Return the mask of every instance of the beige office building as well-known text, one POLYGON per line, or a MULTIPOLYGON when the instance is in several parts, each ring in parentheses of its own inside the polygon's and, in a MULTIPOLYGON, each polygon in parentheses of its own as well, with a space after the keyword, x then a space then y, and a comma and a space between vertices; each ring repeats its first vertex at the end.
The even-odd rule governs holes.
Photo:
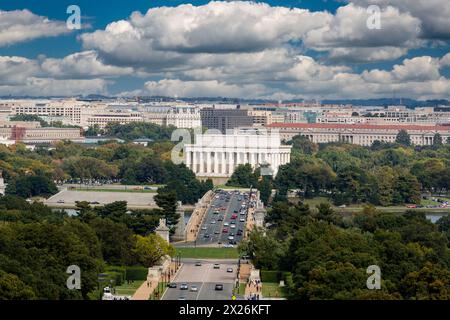
POLYGON ((268 126, 271 130, 279 133, 281 139, 286 141, 290 140, 295 136, 299 135, 308 137, 311 141, 316 143, 345 142, 365 146, 369 146, 376 140, 387 142, 395 142, 398 132, 403 129, 407 131, 410 136, 412 144, 417 145, 432 145, 436 133, 440 134, 444 143, 450 140, 450 126, 434 126, 412 125, 383 125, 361 124, 341 124, 319 123, 304 124, 302 123, 275 123, 268 126))

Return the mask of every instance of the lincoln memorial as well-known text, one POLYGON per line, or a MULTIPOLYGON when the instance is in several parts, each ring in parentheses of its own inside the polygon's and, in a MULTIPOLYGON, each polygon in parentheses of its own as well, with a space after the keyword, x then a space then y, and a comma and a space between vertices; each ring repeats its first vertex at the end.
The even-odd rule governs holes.
POLYGON ((185 144, 184 155, 184 159, 186 166, 190 168, 199 178, 223 178, 213 180, 222 182, 231 176, 235 169, 238 165, 247 163, 251 164, 253 168, 261 167, 261 171, 263 175, 271 175, 275 176, 278 170, 279 166, 290 162, 290 158, 291 146, 281 145, 280 135, 275 132, 268 132, 265 130, 253 130, 249 131, 235 130, 233 132, 225 134, 214 133, 198 134, 195 137, 195 144, 185 144))

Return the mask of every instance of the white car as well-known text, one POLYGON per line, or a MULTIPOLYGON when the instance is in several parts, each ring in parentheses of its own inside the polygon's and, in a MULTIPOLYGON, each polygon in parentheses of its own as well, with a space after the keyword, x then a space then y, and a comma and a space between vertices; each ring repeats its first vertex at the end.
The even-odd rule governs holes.
POLYGON ((226 222, 224 224, 225 227, 229 226, 229 224, 230 223, 226 222))
POLYGON ((204 226, 200 229, 203 230, 207 230, 207 228, 208 227, 204 226))
POLYGON ((240 221, 241 222, 245 222, 245 218, 241 218, 240 221))
POLYGON ((216 224, 216 222, 217 221, 213 220, 212 219, 211 224, 216 224))
POLYGON ((231 229, 235 229, 236 227, 233 223, 230 227, 231 229))
POLYGON ((230 236, 229 235, 228 240, 234 240, 234 236, 230 236))
POLYGON ((191 292, 197 292, 198 290, 197 286, 196 285, 192 285, 190 289, 191 292))

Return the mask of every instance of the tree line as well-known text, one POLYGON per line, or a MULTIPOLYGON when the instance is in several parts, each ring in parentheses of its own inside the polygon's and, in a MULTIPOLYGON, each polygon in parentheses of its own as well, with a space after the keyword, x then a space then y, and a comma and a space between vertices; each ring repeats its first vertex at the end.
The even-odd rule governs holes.
POLYGON ((435 144, 431 146, 410 146, 408 133, 400 131, 396 143, 385 143, 376 141, 369 147, 340 143, 317 144, 312 142, 304 136, 296 136, 288 143, 293 146, 291 162, 280 167, 277 175, 273 180, 268 176, 261 177, 260 168, 252 169, 250 165, 239 165, 227 184, 235 186, 248 187, 252 185, 260 190, 262 199, 266 204, 269 199, 270 194, 269 190, 276 189, 277 198, 286 198, 290 191, 294 191, 304 199, 319 196, 323 196, 331 199, 335 205, 368 203, 374 205, 385 206, 409 204, 420 204, 422 193, 445 194, 450 190, 450 144, 443 144, 440 138, 435 136, 435 144))
POLYGON ((158 223, 159 218, 165 215, 164 210, 137 210, 127 211, 125 202, 117 202, 93 209, 86 203, 78 203, 78 216, 69 216, 61 211, 54 211, 40 203, 29 203, 20 197, 12 196, 2 196, 0 202, 0 300, 7 299, 98 299, 98 274, 104 272, 109 265, 150 267, 158 262, 163 255, 174 255, 174 248, 153 232, 158 223), (67 275, 66 270, 69 265, 78 265, 81 270, 81 290, 69 290, 66 286, 67 275))
POLYGON ((272 206, 267 215, 268 230, 253 230, 248 239, 239 246, 240 253, 249 255, 256 267, 265 270, 274 270, 283 271, 279 280, 285 280, 289 299, 376 299, 388 300, 405 299, 436 299, 450 300, 450 252, 449 248, 450 232, 450 216, 443 216, 435 225, 427 220, 423 212, 408 211, 401 215, 378 212, 373 206, 367 205, 363 212, 345 217, 337 213, 327 204, 321 204, 315 210, 300 202, 296 205, 283 201, 276 201, 272 206), (366 271, 370 265, 378 265, 381 270, 381 290, 369 290, 366 285, 368 275, 366 271))

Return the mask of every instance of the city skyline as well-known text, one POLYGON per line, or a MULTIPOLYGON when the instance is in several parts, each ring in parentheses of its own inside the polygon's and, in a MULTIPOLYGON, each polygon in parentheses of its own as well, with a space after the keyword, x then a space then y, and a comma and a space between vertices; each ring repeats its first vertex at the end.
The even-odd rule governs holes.
POLYGON ((32 1, 0 3, 0 96, 68 96, 94 94, 125 96, 212 97, 255 98, 278 100, 301 99, 353 99, 399 97, 418 99, 447 99, 450 86, 450 26, 447 18, 450 10, 443 0, 436 0, 412 4, 404 0, 382 1, 353 0, 349 1, 312 1, 222 2, 195 1, 190 4, 183 1, 134 1, 130 3, 116 3, 77 1, 81 14, 81 30, 68 30, 66 23, 70 2, 32 1), (370 4, 380 4, 380 29, 369 28, 371 16, 367 9, 370 4))

